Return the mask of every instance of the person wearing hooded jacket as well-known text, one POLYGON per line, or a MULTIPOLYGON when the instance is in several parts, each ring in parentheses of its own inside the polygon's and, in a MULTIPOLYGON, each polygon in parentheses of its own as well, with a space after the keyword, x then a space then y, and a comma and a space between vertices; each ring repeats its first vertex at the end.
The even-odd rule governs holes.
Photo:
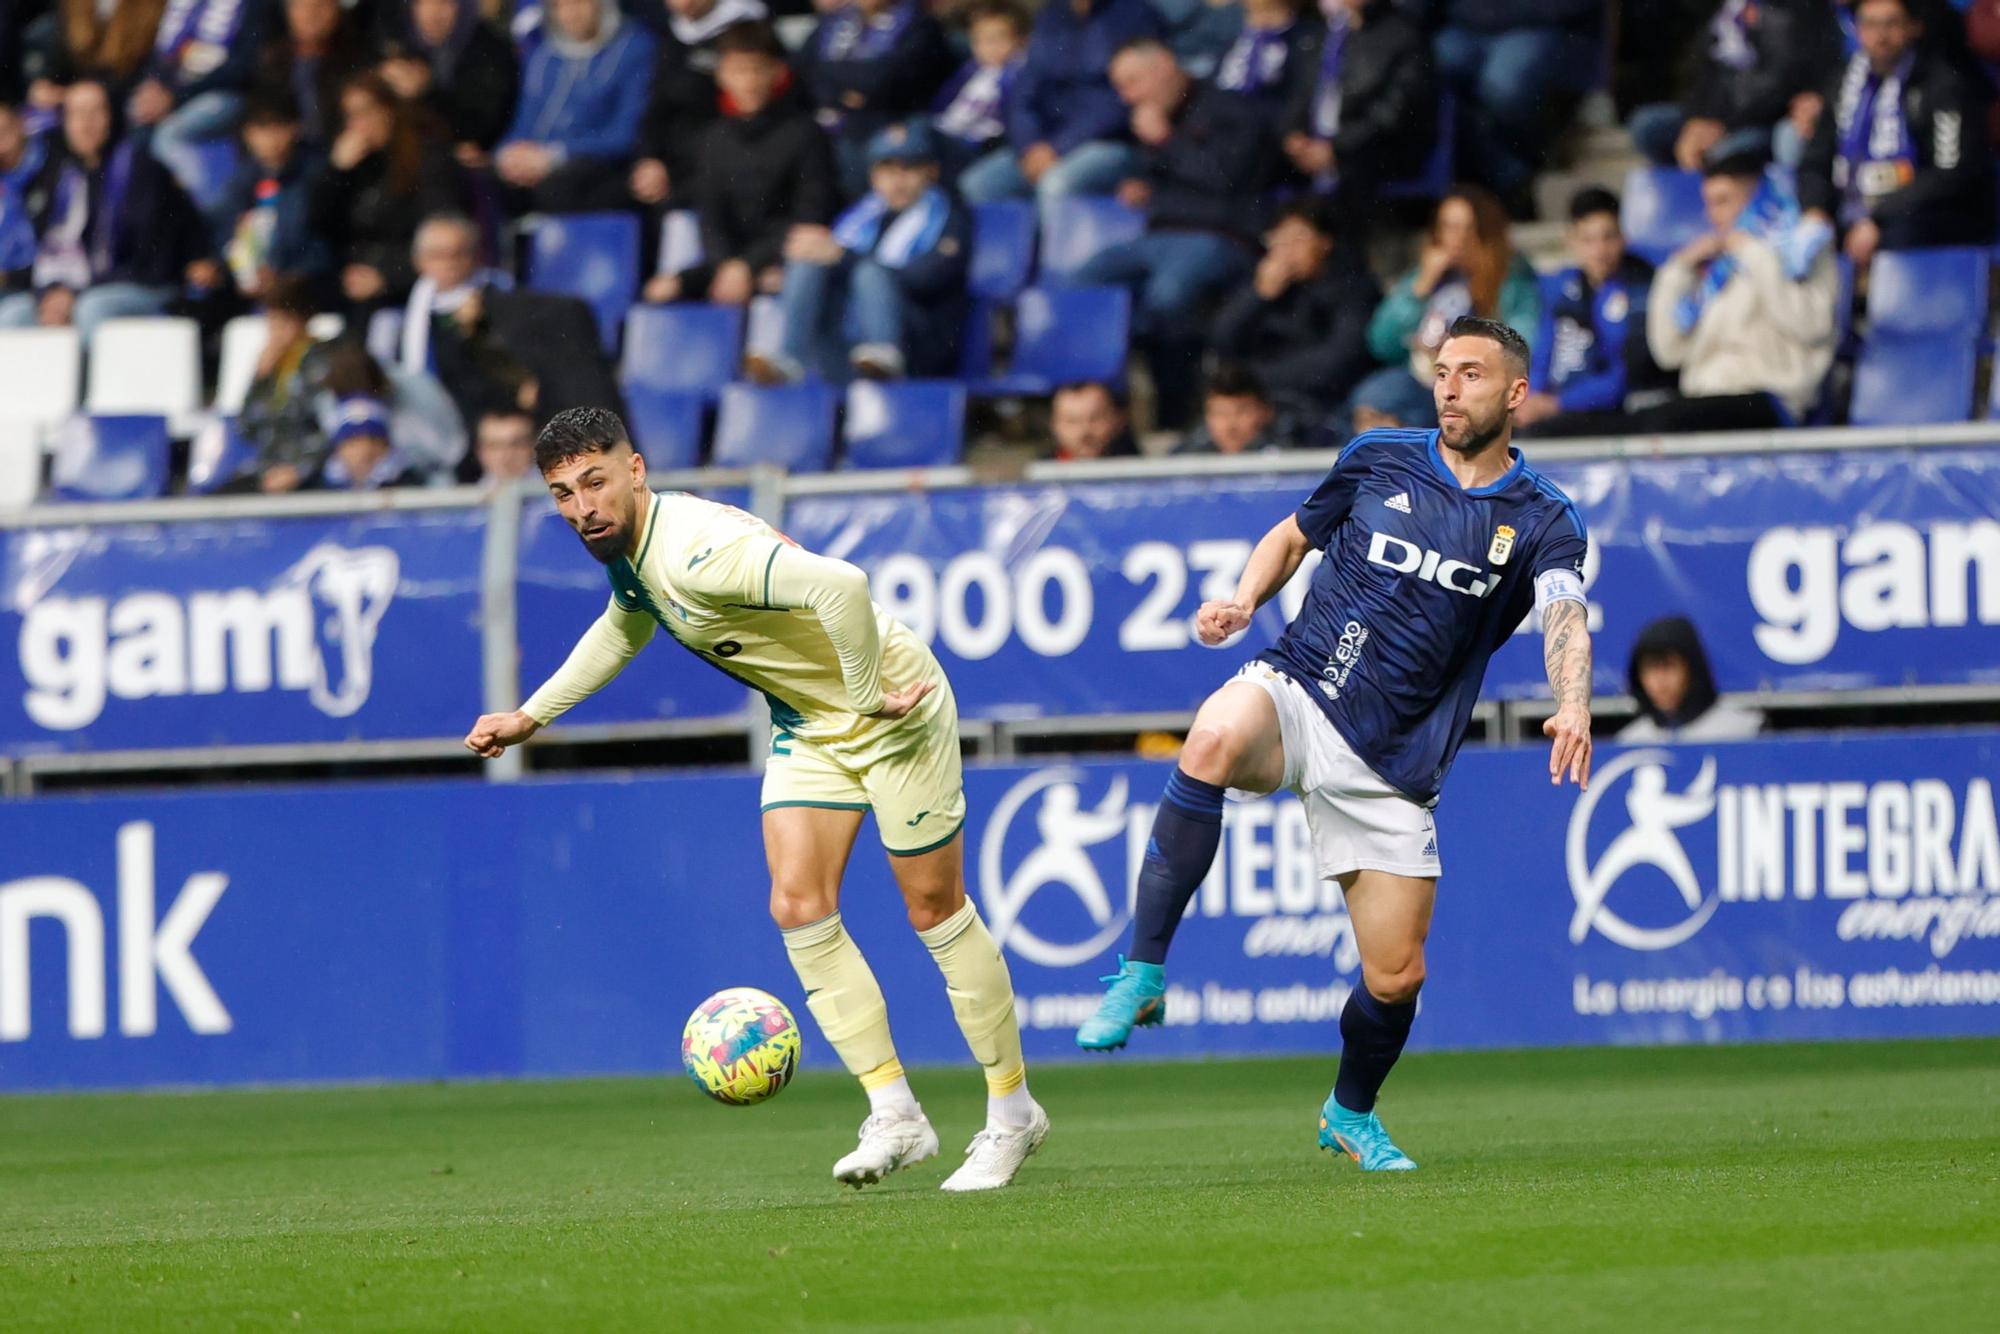
POLYGON ((1628 662, 1628 686, 1640 709, 1640 716, 1620 730, 1615 739, 1623 745, 1672 741, 1707 742, 1747 739, 1765 730, 1765 716, 1758 710, 1721 703, 1709 661, 1694 625, 1684 616, 1675 615, 1655 620, 1641 629, 1628 662))
POLYGON ((643 26, 626 20, 612 0, 554 0, 541 42, 526 60, 514 121, 493 156, 496 173, 514 192, 509 205, 554 213, 619 208, 626 204, 625 178, 649 95, 657 42, 643 26))

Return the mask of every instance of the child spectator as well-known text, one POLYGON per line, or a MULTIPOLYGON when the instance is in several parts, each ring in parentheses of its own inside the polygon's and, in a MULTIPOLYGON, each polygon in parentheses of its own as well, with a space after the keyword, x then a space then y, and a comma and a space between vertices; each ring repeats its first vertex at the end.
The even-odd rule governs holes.
POLYGON ((959 333, 965 317, 965 284, 972 229, 965 211, 940 184, 933 138, 922 122, 880 130, 869 148, 871 190, 828 227, 795 226, 785 244, 787 262, 781 296, 785 324, 780 354, 773 358, 753 356, 745 363, 750 377, 767 383, 798 381, 808 369, 837 384, 854 375, 876 378, 947 375, 956 364, 959 333))
POLYGON ((655 40, 643 26, 626 20, 613 0, 553 0, 542 42, 527 60, 514 120, 494 157, 495 172, 513 191, 510 207, 558 212, 620 207, 626 195, 625 180, 637 144, 640 120, 646 108, 655 54, 655 40))
POLYGON ((775 292, 782 286, 784 242, 794 224, 824 224, 834 215, 836 189, 830 151, 784 60, 783 49, 767 24, 740 24, 725 31, 718 40, 717 80, 726 113, 705 131, 695 195, 706 259, 703 265, 682 273, 657 275, 646 285, 646 298, 657 302, 699 296, 723 304, 746 305, 758 291, 775 292))
POLYGON ((843 193, 851 198, 868 190, 868 146, 873 135, 887 125, 926 109, 950 66, 950 54, 939 25, 916 0, 848 0, 824 13, 815 36, 801 54, 801 75, 816 109, 817 120, 832 144, 843 193))
POLYGON ((1277 450, 1287 443, 1278 435, 1276 411, 1260 379, 1247 368, 1225 364, 1209 377, 1203 398, 1203 424, 1176 449, 1177 454, 1211 454, 1232 455, 1277 450))
POLYGON ((491 486, 511 485, 534 472, 536 425, 532 415, 520 408, 497 407, 480 415, 476 427, 475 444, 476 476, 469 479, 491 486))
POLYGON ((253 380, 237 416, 236 433, 254 452, 254 460, 245 473, 221 488, 226 491, 260 491, 270 495, 297 490, 321 468, 328 444, 320 417, 319 397, 325 387, 328 370, 327 348, 311 336, 308 323, 319 311, 309 283, 297 275, 282 274, 268 281, 263 298, 266 339, 253 380))
POLYGON ((950 182, 974 160, 1004 145, 1011 104, 1025 58, 1030 19, 1014 0, 984 0, 968 12, 971 55, 940 91, 934 105, 941 166, 950 182))
POLYGON ((310 282, 329 278, 333 262, 324 240, 314 231, 311 204, 314 173, 322 166, 317 154, 301 146, 297 104, 286 89, 257 93, 249 101, 241 131, 245 153, 236 173, 224 192, 217 213, 223 222, 220 245, 240 293, 254 301, 264 300, 276 273, 293 273, 310 282))
POLYGON ((719 113, 715 73, 718 60, 717 40, 726 29, 741 23, 762 21, 768 16, 763 0, 664 0, 668 18, 660 34, 649 100, 641 124, 637 145, 638 161, 634 164, 629 183, 634 200, 659 212, 672 198, 690 198, 697 168, 700 137, 719 113))
POLYGON ((328 456, 318 472, 305 484, 305 489, 367 491, 423 484, 422 474, 408 464, 392 444, 389 408, 380 398, 350 397, 340 400, 332 414, 328 456))

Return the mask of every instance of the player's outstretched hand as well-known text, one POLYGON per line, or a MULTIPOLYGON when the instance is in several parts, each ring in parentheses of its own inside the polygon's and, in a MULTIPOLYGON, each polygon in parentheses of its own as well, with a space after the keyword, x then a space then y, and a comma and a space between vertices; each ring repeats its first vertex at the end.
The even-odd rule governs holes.
POLYGON ((484 758, 498 758, 507 747, 526 741, 541 725, 523 711, 508 712, 480 716, 462 743, 474 753, 484 758))
POLYGON ((910 686, 896 690, 885 690, 882 707, 869 716, 877 718, 890 719, 901 718, 913 710, 934 688, 934 682, 920 681, 910 686))
POLYGON ((1204 645, 1214 647, 1250 625, 1254 609, 1233 601, 1211 601, 1203 604, 1196 613, 1195 626, 1197 636, 1204 645))
POLYGON ((1553 741, 1550 760, 1551 783, 1560 786, 1566 771, 1581 789, 1587 789, 1592 749, 1589 712, 1571 705, 1563 708, 1544 723, 1543 732, 1553 741))

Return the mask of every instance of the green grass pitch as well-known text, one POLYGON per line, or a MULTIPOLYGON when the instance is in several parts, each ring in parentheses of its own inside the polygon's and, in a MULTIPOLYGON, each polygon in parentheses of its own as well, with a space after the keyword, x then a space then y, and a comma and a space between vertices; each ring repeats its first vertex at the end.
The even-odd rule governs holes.
POLYGON ((0 1098, 0 1329, 736 1330, 882 1328, 1013 1331, 1613 1329, 1940 1330, 2000 1327, 2000 1041, 1412 1056, 1395 1074, 1382 1110, 1421 1172, 1370 1177, 1312 1147, 1316 1110, 1332 1074, 1329 1060, 1147 1064, 1121 1059, 1036 1070, 1033 1085, 1055 1122, 1051 1139, 1008 1192, 952 1198, 936 1190, 983 1111, 975 1072, 921 1071, 914 1080, 945 1140, 944 1157, 862 1194, 836 1188, 827 1174, 866 1108, 848 1081, 820 1072, 755 1110, 714 1106, 681 1078, 179 1095, 0 1098))

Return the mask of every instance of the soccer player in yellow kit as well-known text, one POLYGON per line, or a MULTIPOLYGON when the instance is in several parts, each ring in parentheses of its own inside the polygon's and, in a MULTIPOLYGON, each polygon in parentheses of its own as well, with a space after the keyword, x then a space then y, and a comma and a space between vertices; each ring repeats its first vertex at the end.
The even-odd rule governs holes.
POLYGON ((924 643, 870 599, 866 575, 854 565, 806 551, 745 511, 679 493, 654 495, 620 418, 603 409, 572 409, 552 418, 537 441, 537 463, 561 514, 610 575, 611 602, 559 669, 517 712, 480 716, 464 743, 481 757, 496 757, 611 681, 660 628, 694 654, 767 696, 774 734, 762 789, 762 826, 772 885, 770 906, 813 1015, 871 1102, 856 1148, 833 1167, 836 1180, 858 1187, 936 1155, 939 1145, 895 1054, 884 997, 867 963, 841 923, 838 889, 864 814, 872 808, 911 922, 943 973, 952 1009, 988 1084, 988 1119, 943 1190, 968 1191, 1005 1187, 1047 1134, 1050 1121, 1028 1092, 1011 982, 1003 957, 964 890, 962 832, 965 810, 955 702, 941 667, 924 643))

